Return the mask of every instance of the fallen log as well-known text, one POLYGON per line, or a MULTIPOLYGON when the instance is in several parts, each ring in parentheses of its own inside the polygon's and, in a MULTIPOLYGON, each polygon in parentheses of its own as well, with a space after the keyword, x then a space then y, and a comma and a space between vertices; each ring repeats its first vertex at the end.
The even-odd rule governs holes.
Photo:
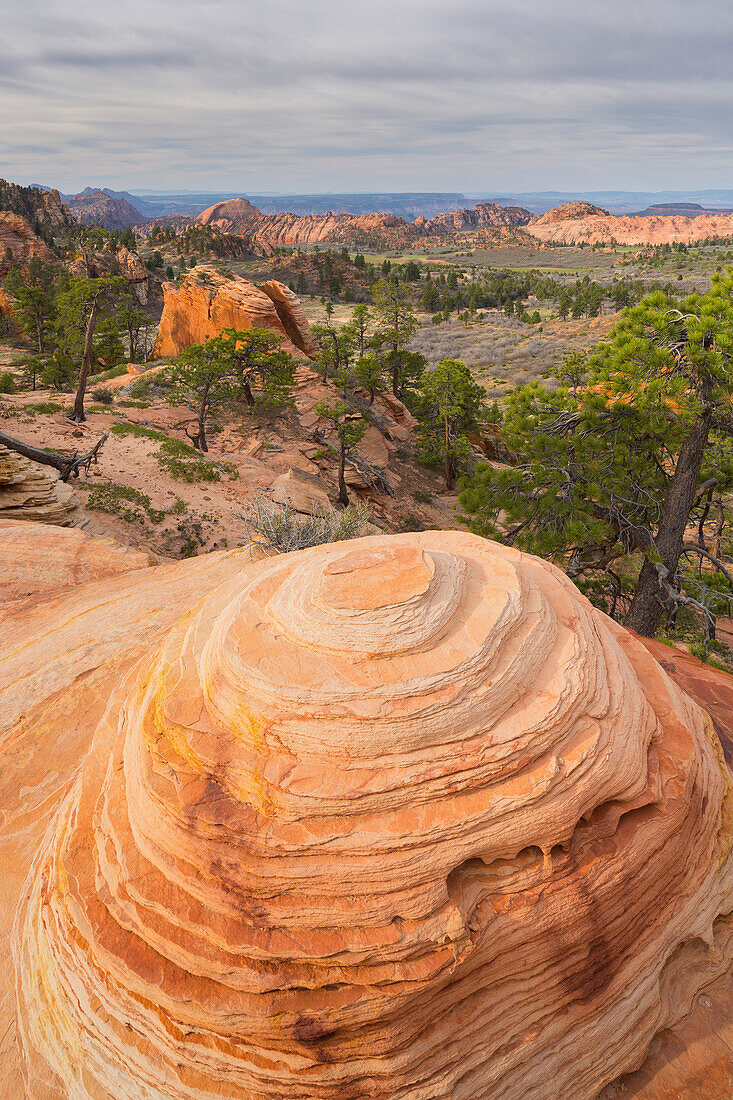
POLYGON ((109 432, 105 432, 92 449, 83 455, 76 452, 70 455, 35 447, 0 431, 0 444, 39 464, 51 466, 59 471, 61 480, 66 481, 72 476, 78 477, 80 469, 84 468, 87 473, 91 464, 97 462, 98 453, 108 437, 109 432))

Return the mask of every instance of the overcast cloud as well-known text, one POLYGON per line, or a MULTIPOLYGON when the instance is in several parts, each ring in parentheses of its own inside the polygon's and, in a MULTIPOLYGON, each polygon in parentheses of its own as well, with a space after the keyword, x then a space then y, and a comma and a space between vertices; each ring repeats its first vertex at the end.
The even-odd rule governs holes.
POLYGON ((260 191, 634 189, 733 187, 733 4, 728 0, 432 0, 257 0, 75 0, 0 0, 0 176, 76 190, 85 185, 260 191))

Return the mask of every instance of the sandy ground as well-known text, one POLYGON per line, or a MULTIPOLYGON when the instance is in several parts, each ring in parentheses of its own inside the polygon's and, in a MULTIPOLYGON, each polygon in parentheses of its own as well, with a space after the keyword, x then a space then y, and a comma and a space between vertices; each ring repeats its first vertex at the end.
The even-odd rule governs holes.
MULTIPOLYGON (((160 466, 160 441, 110 431, 117 425, 139 425, 185 442, 184 425, 192 420, 189 409, 155 400, 143 407, 128 406, 127 377, 103 384, 116 392, 112 406, 102 406, 89 399, 87 421, 79 426, 69 421, 65 412, 72 407, 72 395, 46 390, 0 397, 0 430, 34 445, 64 451, 88 451, 106 430, 111 432, 95 466, 72 482, 98 533, 108 534, 120 543, 150 549, 161 557, 173 558, 241 545, 249 540, 243 514, 254 493, 270 493, 274 479, 291 470, 335 500, 337 489, 335 461, 321 456, 323 445, 314 440, 315 414, 309 411, 323 389, 319 380, 306 371, 296 392, 296 408, 280 416, 266 413, 220 415, 210 436, 208 462, 227 464, 219 470, 220 480, 182 480, 160 466), (105 494, 111 511, 98 509, 100 489, 111 490, 105 494), (127 489, 143 494, 142 502, 123 499, 127 489)), ((351 490, 351 498, 369 500, 375 525, 394 532, 421 526, 446 528, 458 526, 455 495, 444 493, 439 475, 416 464, 412 442, 386 440, 372 425, 360 450, 363 456, 388 469, 394 495, 351 490)))

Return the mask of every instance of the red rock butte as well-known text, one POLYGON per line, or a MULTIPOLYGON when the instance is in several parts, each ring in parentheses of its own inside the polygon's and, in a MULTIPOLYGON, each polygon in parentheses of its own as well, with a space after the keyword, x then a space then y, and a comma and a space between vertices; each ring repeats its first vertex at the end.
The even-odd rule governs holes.
MULTIPOLYGON (((65 591, 44 581, 9 613, 0 657, 1 865, 6 885, 0 912, 15 964, 0 960, 0 1028, 18 1041, 0 1069, 0 1093, 41 1099, 168 1100, 219 1097, 253 1100, 550 1100, 556 1098, 711 1096, 710 1091, 665 1092, 664 1065, 633 1090, 618 1079, 642 1066, 656 1035, 683 1024, 700 995, 729 975, 733 938, 731 780, 710 718, 637 639, 594 609, 562 573, 547 563, 464 532, 370 537, 257 561, 237 550, 153 568, 105 553, 103 574, 65 591)), ((710 1038, 696 1066, 709 1073, 718 1051, 710 1038)), ((87 535, 62 532, 58 555, 87 535)), ((47 528, 43 553, 54 553, 47 528)))

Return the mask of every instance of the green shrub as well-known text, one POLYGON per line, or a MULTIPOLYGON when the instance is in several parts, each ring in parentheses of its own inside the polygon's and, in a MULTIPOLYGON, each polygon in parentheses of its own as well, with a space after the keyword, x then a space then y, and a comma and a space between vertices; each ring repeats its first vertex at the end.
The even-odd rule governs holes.
POLYGON ((24 406, 24 411, 33 415, 37 413, 48 415, 67 411, 67 407, 55 402, 47 401, 42 402, 30 403, 24 406))
POLYGON ((219 482, 223 473, 233 480, 238 477, 237 467, 233 463, 209 460, 193 447, 180 440, 170 438, 160 431, 139 424, 121 423, 112 426, 111 430, 113 434, 148 438, 160 444, 157 460, 161 468, 176 479, 192 483, 202 481, 219 482))
POLYGON ((114 398, 114 394, 112 390, 107 387, 98 387, 91 391, 91 396, 98 402, 103 405, 111 405, 114 398))
POLYGON ((13 394, 17 392, 17 388, 14 376, 9 372, 0 373, 0 393, 5 394, 13 394))
POLYGON ((144 524, 146 517, 155 523, 161 523, 166 513, 153 507, 149 497, 141 491, 131 487, 109 482, 91 489, 87 503, 88 508, 119 516, 127 522, 144 524))

